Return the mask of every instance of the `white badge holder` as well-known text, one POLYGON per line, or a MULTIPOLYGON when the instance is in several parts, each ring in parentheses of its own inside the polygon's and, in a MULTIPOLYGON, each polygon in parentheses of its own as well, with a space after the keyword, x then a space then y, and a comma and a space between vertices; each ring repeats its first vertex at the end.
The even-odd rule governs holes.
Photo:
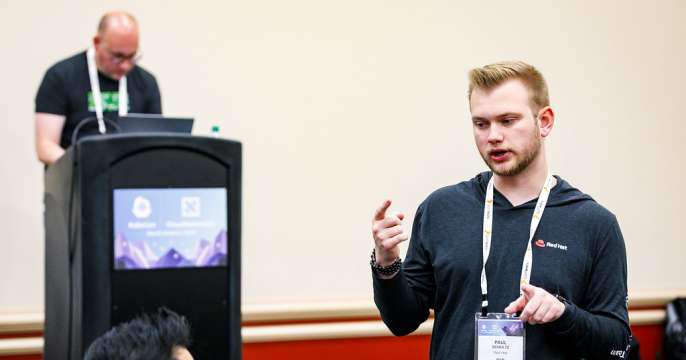
POLYGON ((485 317, 479 313, 475 313, 475 345, 474 360, 523 360, 525 357, 525 325, 520 318, 513 315, 502 313, 488 313, 485 317))

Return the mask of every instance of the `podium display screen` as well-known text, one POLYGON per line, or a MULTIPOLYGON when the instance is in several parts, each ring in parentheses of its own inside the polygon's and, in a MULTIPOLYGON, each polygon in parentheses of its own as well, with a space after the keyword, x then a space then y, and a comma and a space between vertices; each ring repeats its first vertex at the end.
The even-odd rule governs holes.
POLYGON ((121 270, 206 267, 223 267, 227 265, 227 193, 225 188, 163 188, 157 189, 146 188, 142 189, 113 189, 114 270, 121 270))

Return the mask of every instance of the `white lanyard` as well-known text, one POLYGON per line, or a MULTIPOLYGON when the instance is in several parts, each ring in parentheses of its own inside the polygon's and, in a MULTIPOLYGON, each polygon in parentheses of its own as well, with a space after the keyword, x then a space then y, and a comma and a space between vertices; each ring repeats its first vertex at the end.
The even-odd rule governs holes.
MULTIPOLYGON (((101 93, 95 59, 95 51, 94 47, 90 47, 87 51, 87 61, 91 88, 95 111, 98 122, 99 132, 102 134, 106 133, 106 128, 104 123, 103 108, 101 93)), ((118 112, 119 116, 124 116, 128 114, 128 98, 126 77, 122 76, 119 81, 118 104, 118 112)))
MULTIPOLYGON (((493 203, 494 176, 492 176, 488 184, 484 208, 483 235, 483 265, 481 275, 482 307, 482 313, 486 313, 488 305, 487 294, 487 288, 486 265, 490 252, 492 233, 492 223, 494 214, 493 203)), ((530 281, 532 265, 532 240, 544 211, 549 195, 555 180, 553 176, 548 171, 546 181, 542 188, 538 198, 531 222, 529 239, 522 266, 522 270, 520 280, 520 286, 524 284, 528 284, 530 281)))

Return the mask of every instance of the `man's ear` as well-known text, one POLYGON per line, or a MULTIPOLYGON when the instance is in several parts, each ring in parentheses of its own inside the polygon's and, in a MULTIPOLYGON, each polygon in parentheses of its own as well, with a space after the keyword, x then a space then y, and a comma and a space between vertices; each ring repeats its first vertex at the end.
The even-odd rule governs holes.
POLYGON ((550 133, 554 125, 555 119, 554 110, 549 106, 547 106, 538 111, 538 117, 537 115, 539 129, 541 137, 546 138, 550 133))

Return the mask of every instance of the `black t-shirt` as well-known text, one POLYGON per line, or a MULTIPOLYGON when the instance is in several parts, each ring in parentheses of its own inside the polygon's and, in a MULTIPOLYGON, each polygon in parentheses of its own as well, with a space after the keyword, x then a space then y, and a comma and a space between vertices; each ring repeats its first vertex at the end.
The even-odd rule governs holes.
MULTIPOLYGON (((59 62, 48 69, 38 90, 35 101, 35 112, 55 114, 67 116, 61 135, 60 144, 63 148, 67 148, 71 143, 72 132, 79 123, 86 118, 95 116, 87 63, 85 51, 59 62)), ((129 113, 146 113, 161 114, 161 100, 158 86, 153 75, 139 66, 135 66, 127 75, 127 90, 129 98, 129 113)), ((118 94, 119 82, 108 77, 98 72, 100 87, 102 95, 104 116, 108 119, 116 121, 118 117, 118 94)))

